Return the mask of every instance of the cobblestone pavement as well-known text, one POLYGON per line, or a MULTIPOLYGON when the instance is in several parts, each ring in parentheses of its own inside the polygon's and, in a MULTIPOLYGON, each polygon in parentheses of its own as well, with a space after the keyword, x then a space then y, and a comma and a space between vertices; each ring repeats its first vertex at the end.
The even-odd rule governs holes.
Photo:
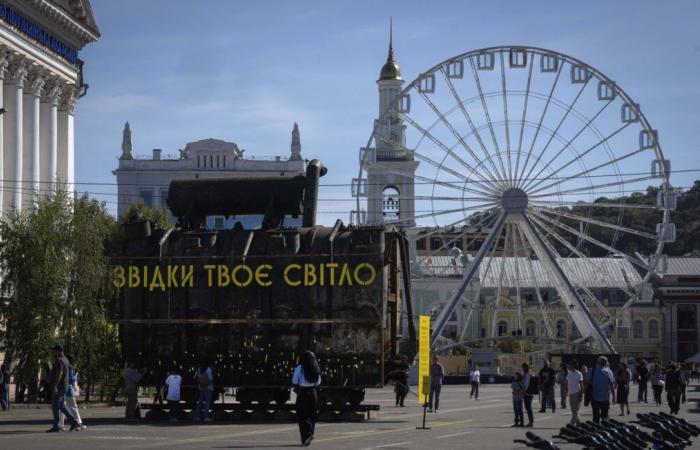
MULTIPOLYGON (((453 449, 464 448, 497 449, 520 448, 512 440, 524 437, 524 429, 509 428, 513 421, 510 391, 507 385, 486 386, 482 387, 479 401, 469 400, 466 386, 444 386, 439 413, 427 415, 429 430, 416 429, 422 418, 422 411, 414 396, 405 408, 395 408, 391 388, 367 390, 367 403, 381 404, 381 410, 373 415, 371 420, 359 423, 318 423, 312 447, 332 450, 355 449, 453 449)), ((82 409, 81 414, 89 429, 80 432, 44 433, 50 426, 50 409, 18 407, 8 412, 0 412, 0 449, 87 449, 100 448, 169 449, 185 448, 189 449, 280 448, 299 446, 298 428, 294 422, 250 422, 205 424, 186 422, 175 424, 164 422, 144 422, 133 425, 125 424, 121 418, 122 408, 103 407, 82 409)), ((533 432, 549 439, 570 419, 569 410, 558 409, 555 414, 537 412, 539 405, 536 399, 533 405, 536 420, 533 432)), ((691 386, 687 403, 682 406, 681 416, 700 425, 700 387, 691 386)), ((660 409, 651 404, 639 404, 633 401, 631 405, 632 413, 668 410, 664 404, 660 409)), ((630 416, 618 417, 619 409, 615 404, 610 414, 617 419, 631 420, 630 416)), ((590 408, 583 408, 582 420, 591 419, 590 408)), ((636 398, 637 387, 633 386, 629 397, 636 398)), ((574 445, 562 444, 562 448, 579 448, 574 445)), ((695 444, 700 446, 700 437, 695 444)))

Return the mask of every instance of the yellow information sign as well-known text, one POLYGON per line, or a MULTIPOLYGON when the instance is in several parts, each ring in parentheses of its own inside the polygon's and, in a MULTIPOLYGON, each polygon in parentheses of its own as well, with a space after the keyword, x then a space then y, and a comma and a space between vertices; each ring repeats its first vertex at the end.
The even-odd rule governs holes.
POLYGON ((418 403, 422 405, 425 401, 425 396, 429 394, 430 383, 425 380, 429 380, 430 354, 430 316, 422 315, 419 318, 419 345, 418 386, 418 403))

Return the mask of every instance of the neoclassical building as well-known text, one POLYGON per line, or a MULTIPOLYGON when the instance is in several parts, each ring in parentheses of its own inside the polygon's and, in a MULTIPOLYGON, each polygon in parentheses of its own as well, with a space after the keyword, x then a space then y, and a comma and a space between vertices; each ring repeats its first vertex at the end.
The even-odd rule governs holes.
MULTIPOLYGON (((204 139, 189 143, 176 154, 163 154, 162 149, 153 149, 151 155, 137 155, 133 153, 131 128, 127 121, 123 130, 122 149, 118 167, 113 173, 116 177, 118 189, 118 215, 121 216, 132 204, 141 201, 150 206, 167 208, 166 204, 170 181, 177 179, 208 178, 238 178, 268 176, 277 176, 290 177, 303 174, 305 170, 305 163, 301 155, 301 142, 299 128, 296 122, 292 128, 290 149, 288 155, 268 156, 250 155, 235 143, 213 138, 204 139)), ((233 218, 215 217, 207 218, 208 227, 219 229, 233 225, 233 218)))
POLYGON ((0 182, 0 206, 4 210, 11 208, 19 209, 32 204, 36 195, 50 192, 56 182, 65 182, 72 191, 75 178, 74 167, 75 154, 74 113, 76 101, 86 93, 88 87, 83 78, 83 62, 79 57, 79 51, 87 44, 98 40, 100 34, 88 0, 0 0, 0 78, 2 85, 0 92, 0 182))

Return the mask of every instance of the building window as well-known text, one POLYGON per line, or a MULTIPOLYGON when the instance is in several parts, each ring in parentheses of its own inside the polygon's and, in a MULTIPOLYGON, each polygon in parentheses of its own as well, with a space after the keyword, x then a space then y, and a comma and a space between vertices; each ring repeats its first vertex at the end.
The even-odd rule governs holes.
POLYGON ((525 335, 528 337, 534 337, 535 335, 535 328, 536 326, 534 321, 532 320, 527 320, 525 324, 525 335))
POLYGON ((416 249, 419 250, 425 250, 426 248, 426 239, 424 238, 418 238, 416 242, 416 249))
POLYGON ((395 222, 399 220, 400 214, 400 207, 399 192, 396 188, 389 186, 390 187, 385 187, 382 193, 382 212, 385 222, 395 222))
POLYGON ((226 168, 226 155, 223 155, 223 162, 222 167, 225 168, 226 168))
POLYGON ((165 208, 167 208, 168 190, 161 190, 160 193, 160 207, 165 208))
POLYGON ((498 322, 498 336, 506 336, 508 331, 508 326, 506 320, 502 320, 498 322))
POLYGON ((649 331, 648 334, 648 338, 651 339, 658 339, 659 337, 659 325, 657 320, 653 319, 649 321, 648 326, 649 331))
POLYGON ((643 331, 644 325, 642 321, 640 320, 635 320, 633 323, 633 338, 636 339, 643 339, 643 331))
POLYGON ((224 217, 215 217, 214 220, 214 228, 218 230, 220 230, 224 229, 225 225, 225 221, 224 217))
POLYGON ((217 155, 216 158, 216 167, 217 169, 220 168, 220 155, 217 155))
POLYGON ((566 322, 562 320, 560 320, 556 322, 556 329, 555 333, 557 338, 565 338, 566 336, 566 331, 567 325, 566 327, 566 322))
POLYGON ((435 238, 431 238, 430 243, 431 241, 431 250, 437 250, 441 249, 442 245, 442 241, 440 238, 434 237, 435 238))
POLYGON ((197 155, 197 167, 200 168, 201 168, 201 161, 200 163, 201 156, 199 155, 197 155))
POLYGON ((140 198, 147 206, 152 207, 153 205, 153 192, 150 190, 142 190, 138 193, 140 198))
POLYGON ((678 330, 695 330, 697 326, 696 311, 696 306, 689 304, 681 304, 677 306, 677 310, 678 330))

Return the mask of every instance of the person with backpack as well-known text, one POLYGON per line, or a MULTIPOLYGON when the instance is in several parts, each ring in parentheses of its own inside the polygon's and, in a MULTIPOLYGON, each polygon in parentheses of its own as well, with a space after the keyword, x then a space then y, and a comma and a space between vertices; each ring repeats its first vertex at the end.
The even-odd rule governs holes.
POLYGON ((523 384, 525 393, 524 394, 523 401, 528 418, 528 424, 524 425, 527 427, 532 427, 534 420, 532 406, 532 402, 534 395, 538 395, 539 391, 539 387, 537 378, 532 376, 529 365, 526 363, 522 363, 521 367, 523 372, 523 384))
POLYGON ((178 421, 180 397, 180 392, 182 379, 178 372, 176 367, 172 367, 164 383, 167 385, 167 394, 166 398, 168 405, 170 418, 169 421, 173 423, 178 421))
POLYGON ((666 375, 665 384, 667 395, 667 399, 671 414, 677 415, 679 413, 680 407, 682 383, 682 375, 676 363, 671 362, 666 375))
POLYGON ((202 359, 200 366, 195 375, 198 385, 199 391, 199 395, 193 411, 193 421, 213 422, 209 414, 214 389, 213 378, 213 372, 211 367, 206 359, 202 359))
POLYGON ((658 362, 656 362, 651 372, 652 388, 654 395, 654 399, 657 406, 660 406, 662 403, 662 392, 665 384, 664 375, 661 370, 658 362))
POLYGON ((307 349, 302 355, 301 362, 294 370, 292 381, 296 395, 296 411, 302 445, 309 446, 314 437, 318 400, 318 395, 317 390, 321 383, 321 370, 315 354, 307 349))
POLYGON ((543 362, 543 366, 538 375, 539 383, 541 391, 541 407, 539 411, 540 413, 544 413, 548 405, 550 405, 552 409, 552 413, 554 413, 556 409, 554 394, 554 388, 556 377, 556 371, 551 367, 549 362, 545 359, 543 362))
POLYGON ((615 398, 615 379, 613 373, 608 367, 608 359, 604 356, 600 356, 595 367, 588 372, 588 376, 586 380, 586 391, 587 389, 586 405, 590 402, 592 409, 594 423, 600 423, 601 420, 608 418, 608 414, 610 405, 610 397, 615 398))

